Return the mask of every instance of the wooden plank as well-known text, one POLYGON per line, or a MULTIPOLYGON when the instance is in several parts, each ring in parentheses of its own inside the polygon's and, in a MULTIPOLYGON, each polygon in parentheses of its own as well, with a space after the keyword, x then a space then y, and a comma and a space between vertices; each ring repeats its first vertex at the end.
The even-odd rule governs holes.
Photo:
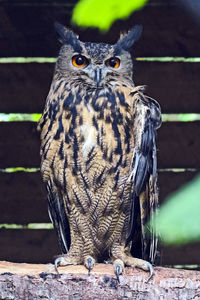
MULTIPOLYGON (((29 0, 28 2, 25 0, 0 0, 0 5, 7 6, 40 6, 38 7, 45 6, 61 6, 59 5, 68 6, 72 6, 76 4, 77 2, 77 0, 66 0, 58 0, 54 1, 50 0, 43 0, 42 2, 38 0, 29 0)), ((175 6, 180 5, 180 0, 164 0, 166 1, 158 0, 149 0, 146 4, 146 6, 170 6, 168 5, 175 6)), ((198 7, 199 5, 199 0, 190 0, 190 3, 192 3, 193 7, 198 7)))
MULTIPOLYGON (((195 122, 186 123, 176 122, 165 122, 158 131, 158 164, 159 168, 200 168, 200 156, 198 156, 200 144, 200 136, 198 133, 200 129, 200 122, 195 122)), ((2 122, 0 125, 0 135, 2 138, 0 141, 0 168, 15 167, 38 167, 40 164, 39 150, 40 144, 39 134, 36 129, 36 123, 28 122, 12 122, 6 123, 2 122)))
POLYGON ((14 173, 0 173, 0 183, 1 197, 0 204, 1 202, 0 219, 1 223, 25 224, 32 223, 41 223, 50 222, 47 210, 47 206, 46 191, 41 179, 40 172, 31 173, 23 172, 16 172, 14 173))
MULTIPOLYGON (((30 1, 22 0, 0 0, 0 5, 7 6, 31 6, 29 7, 36 6, 40 7, 45 6, 59 6, 61 5, 66 6, 73 7, 74 4, 77 3, 77 0, 58 0, 54 1, 50 0, 41 0, 43 1, 37 0, 28 0, 30 1)), ((155 4, 159 2, 161 0, 150 0, 150 2, 152 2, 155 4)), ((178 0, 167 0, 171 2, 177 1, 178 0)), ((194 0, 196 1, 198 0, 194 0)))
POLYGON ((161 265, 191 265, 195 264, 200 265, 200 259, 199 255, 200 249, 200 242, 195 242, 197 243, 193 243, 177 246, 169 246, 163 247, 162 251, 161 252, 161 265))
POLYGON ((57 239, 54 230, 28 230, 24 229, 20 230, 16 229, 12 230, 0 229, 0 238, 1 242, 0 253, 0 260, 7 260, 15 262, 45 263, 53 262, 54 255, 60 254, 60 251, 57 239))
MULTIPOLYGON (((33 173, 17 172, 15 173, 0 173, 0 185, 1 197, 0 204, 1 208, 0 213, 0 222, 7 224, 13 224, 43 223, 50 222, 49 217, 47 211, 47 206, 46 191, 41 179, 40 172, 33 173)), ((160 202, 162 204, 167 196, 175 191, 188 182, 193 179, 197 172, 185 172, 181 173, 167 172, 159 172, 159 180, 160 202)))
POLYGON ((200 77, 200 63, 177 63, 173 62, 169 63, 153 62, 139 62, 141 63, 136 63, 136 67, 134 80, 137 85, 143 84, 147 85, 146 93, 157 100, 160 104, 163 113, 191 113, 193 112, 200 113, 200 108, 198 95, 200 94, 200 86, 198 80, 196 79, 200 77))
MULTIPOLYGON (((199 97, 200 91, 199 79, 200 73, 200 63, 177 63, 173 62, 169 63, 153 62, 134 62, 134 80, 137 85, 147 85, 147 89, 146 93, 157 100, 160 103, 163 113, 200 113, 199 97)), ((33 63, 29 63, 27 64, 0 64, 1 97, 2 101, 0 103, 0 112, 21 112, 25 113, 42 112, 44 108, 46 98, 52 79, 54 67, 54 64, 44 63, 45 64, 33 63)))
POLYGON ((54 64, 42 64, 33 63, 29 64, 0 64, 0 68, 1 94, 2 100, 0 104, 0 112, 25 112, 29 113, 38 112, 42 112, 44 108, 45 102, 50 86, 52 79, 54 67, 54 64))
POLYGON ((5 123, 1 122, 0 125, 0 135, 2 138, 0 141, 0 168, 13 167, 23 166, 24 167, 38 167, 40 164, 40 160, 39 151, 40 143, 39 134, 36 129, 37 124, 32 122, 15 122, 5 123))
POLYGON ((193 180, 195 176, 196 176, 198 172, 197 171, 195 172, 188 171, 184 172, 170 172, 164 171, 166 172, 158 172, 158 176, 159 196, 159 201, 161 205, 165 202, 166 198, 167 197, 173 193, 175 192, 186 184, 193 180))
MULTIPOLYGON (((29 0, 28 2, 25 0, 0 0, 0 5, 9 6, 32 6, 32 5, 41 7, 42 6, 46 5, 51 6, 61 6, 59 5, 68 6, 72 6, 77 3, 77 0, 58 0, 54 1, 50 0, 43 0, 42 2, 38 0, 29 0)), ((166 1, 162 3, 162 0, 149 0, 146 5, 162 5, 166 6, 167 5, 177 5, 180 3, 179 0, 164 0, 166 1)), ((198 1, 199 0, 190 0, 195 4, 195 6, 198 1)))
MULTIPOLYGON (((0 232, 1 247, 0 248, 0 260, 5 260, 15 262, 38 263, 52 263, 54 259, 54 256, 60 254, 58 242, 54 230, 28 230, 24 229, 20 230, 16 229, 13 230, 9 229, 10 230, 1 229, 0 232)), ((199 252, 200 250, 200 243, 191 243, 193 244, 183 245, 179 247, 167 247, 163 248, 162 253, 162 265, 172 265, 195 264, 200 264, 199 252)))
POLYGON ((161 128, 158 131, 158 164, 159 168, 170 168, 168 167, 175 168, 200 168, 200 160, 198 156, 200 144, 200 137, 198 133, 200 129, 200 122, 192 122, 188 123, 176 122, 167 122, 162 124, 161 128))
MULTIPOLYGON (((151 5, 147 6, 142 10, 135 12, 131 17, 124 21, 117 21, 108 33, 104 35, 100 34, 97 30, 76 30, 80 35, 82 40, 92 41, 97 42, 101 41, 114 43, 119 36, 119 32, 126 30, 138 23, 144 25, 144 32, 142 40, 135 46, 134 54, 138 56, 198 56, 200 51, 199 23, 193 17, 183 6, 175 5, 170 5, 167 1, 166 5, 151 5)), ((70 24, 72 7, 64 5, 48 5, 42 6, 34 5, 30 6, 24 5, 8 5, 2 4, 0 11, 0 25, 1 29, 0 52, 0 56, 55 56, 58 50, 58 43, 56 39, 53 27, 54 21, 58 21, 69 26, 70 24)))

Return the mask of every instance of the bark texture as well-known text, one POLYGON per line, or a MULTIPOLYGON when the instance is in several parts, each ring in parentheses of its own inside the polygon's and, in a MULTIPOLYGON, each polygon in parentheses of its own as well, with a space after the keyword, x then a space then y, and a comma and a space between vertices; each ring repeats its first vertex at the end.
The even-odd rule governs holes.
POLYGON ((196 271, 181 270, 157 267, 155 269, 155 273, 153 278, 148 284, 146 281, 148 274, 140 270, 131 268, 126 268, 123 276, 120 276, 120 285, 116 280, 113 271, 112 265, 97 264, 89 277, 84 266, 71 266, 59 268, 61 275, 57 275, 52 264, 42 265, 37 264, 13 263, 2 261, 0 264, 0 299, 12 299, 16 300, 21 299, 33 300, 40 299, 45 300, 49 299, 54 300, 66 299, 73 300, 85 299, 89 300, 106 299, 104 300, 117 299, 122 299, 161 300, 166 299, 173 300, 182 299, 180 300, 200 299, 200 272, 196 271))

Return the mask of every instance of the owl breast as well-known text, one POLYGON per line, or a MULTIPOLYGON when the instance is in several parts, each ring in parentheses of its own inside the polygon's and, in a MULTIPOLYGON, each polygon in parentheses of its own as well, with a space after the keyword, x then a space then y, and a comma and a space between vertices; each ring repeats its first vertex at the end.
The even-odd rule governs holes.
MULTIPOLYGON (((84 102, 80 106, 76 106, 78 125, 82 119, 81 125, 74 129, 79 147, 79 151, 77 154, 77 164, 79 163, 82 170, 87 168, 88 159, 94 165, 99 160, 102 166, 105 165, 105 173, 111 172, 110 174, 118 172, 123 176, 128 175, 128 169, 132 155, 133 143, 133 135, 131 130, 132 118, 131 103, 126 103, 121 100, 125 100, 125 95, 122 93, 110 93, 101 91, 100 95, 93 94, 89 98, 86 94, 85 98, 89 99, 88 103, 84 102)), ((73 117, 67 125, 66 131, 69 131, 73 124, 72 125, 73 117)))
POLYGON ((85 160, 88 156, 88 155, 92 148, 96 146, 96 135, 95 128, 89 124, 85 124, 81 126, 81 132, 84 142, 82 146, 82 154, 85 160))
MULTIPOLYGON (((75 223, 79 227, 80 232, 82 232, 81 226, 86 223, 90 232, 96 240, 96 244, 100 248, 106 246, 101 242, 106 239, 108 248, 112 243, 117 235, 121 232, 120 238, 124 240, 127 233, 130 216, 130 199, 132 191, 131 184, 128 180, 130 173, 130 169, 134 144, 132 130, 132 126, 133 104, 125 102, 126 96, 121 90, 116 90, 115 92, 107 91, 99 93, 95 92, 89 94, 85 91, 80 95, 69 93, 69 95, 61 96, 60 108, 62 108, 57 115, 57 120, 51 125, 54 132, 53 138, 47 133, 43 142, 46 149, 46 158, 43 162, 44 170, 48 169, 46 161, 51 162, 50 168, 54 175, 54 180, 59 183, 64 199, 67 194, 66 211, 69 219, 72 219, 71 224, 75 223)), ((49 127, 51 123, 47 123, 49 127)), ((77 231, 76 227, 73 231, 77 231)))

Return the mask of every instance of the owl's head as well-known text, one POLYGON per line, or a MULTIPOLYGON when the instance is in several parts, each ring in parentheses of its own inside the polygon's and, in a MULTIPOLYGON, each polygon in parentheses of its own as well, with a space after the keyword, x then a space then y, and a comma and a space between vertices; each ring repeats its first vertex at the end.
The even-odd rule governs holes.
POLYGON ((129 51, 134 42, 138 40, 142 31, 142 27, 138 25, 134 26, 127 34, 122 35, 115 45, 110 44, 100 43, 82 42, 74 32, 58 23, 55 23, 55 28, 59 36, 59 40, 63 45, 60 51, 56 66, 56 72, 63 76, 71 82, 79 84, 81 83, 87 85, 92 88, 101 88, 103 87, 122 83, 133 84, 132 79, 132 59, 129 51))

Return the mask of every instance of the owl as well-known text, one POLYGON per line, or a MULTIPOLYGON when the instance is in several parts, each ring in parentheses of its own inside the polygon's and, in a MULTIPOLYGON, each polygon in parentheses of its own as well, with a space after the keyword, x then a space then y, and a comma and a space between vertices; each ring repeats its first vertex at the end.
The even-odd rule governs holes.
POLYGON ((153 274, 153 264, 157 250, 157 235, 154 229, 150 229, 147 221, 155 216, 158 203, 156 150, 156 131, 161 124, 161 115, 159 103, 144 94, 144 86, 135 86, 133 80, 133 65, 130 52, 131 47, 141 34, 141 26, 136 25, 128 33, 121 35, 118 41, 114 44, 82 42, 74 32, 60 24, 56 22, 55 27, 62 45, 56 64, 52 82, 42 117, 39 122, 38 127, 41 133, 41 169, 42 177, 47 189, 49 215, 58 237, 62 254, 55 259, 55 267, 57 271, 59 266, 84 264, 90 273, 95 263, 111 262, 118 280, 123 271, 125 266, 133 266, 149 272, 149 280, 153 274))

